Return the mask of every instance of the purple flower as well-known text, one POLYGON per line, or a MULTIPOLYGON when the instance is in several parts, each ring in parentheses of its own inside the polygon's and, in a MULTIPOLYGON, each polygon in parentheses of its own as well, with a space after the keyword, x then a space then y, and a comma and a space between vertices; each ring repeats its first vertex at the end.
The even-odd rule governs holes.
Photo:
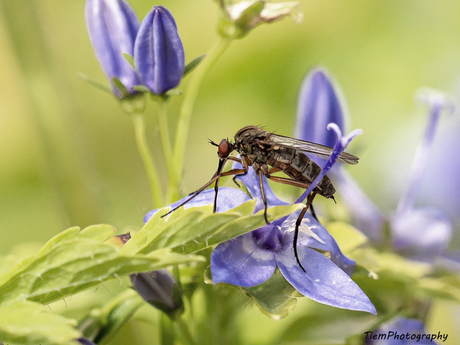
POLYGON ((134 93, 131 88, 140 83, 138 76, 131 66, 122 54, 125 53, 131 56, 133 55, 134 44, 139 27, 139 23, 137 18, 133 11, 127 3, 121 0, 87 0, 86 5, 86 23, 91 42, 97 58, 112 87, 114 94, 120 98, 126 96, 114 83, 113 78, 118 79, 130 93, 134 93))
POLYGON ((427 333, 422 322, 416 319, 410 319, 402 317, 398 317, 382 325, 378 329, 364 333, 364 341, 366 345, 393 345, 416 344, 424 345, 433 344, 437 344, 439 343, 432 340, 439 339, 444 341, 447 339, 447 335, 427 333))
MULTIPOLYGON (((294 132, 296 138, 321 144, 332 147, 335 143, 334 133, 326 130, 327 123, 336 123, 342 132, 346 130, 347 117, 342 94, 336 82, 332 79, 324 68, 315 68, 305 78, 299 93, 296 126, 294 132)), ((330 174, 340 193, 345 205, 353 217, 354 225, 373 241, 378 243, 382 241, 382 227, 384 219, 382 214, 343 167, 339 164, 331 170, 330 174)), ((323 159, 312 157, 321 167, 324 163, 323 159)))
POLYGON ((446 109, 452 111, 452 105, 446 97, 442 94, 433 90, 424 89, 418 95, 421 101, 428 104, 430 111, 428 124, 423 138, 417 149, 409 176, 409 182, 405 191, 401 197, 396 211, 391 218, 392 238, 393 247, 397 251, 418 259, 429 259, 445 253, 452 235, 453 227, 450 219, 442 211, 432 207, 418 208, 414 208, 414 204, 421 187, 423 176, 428 162, 429 156, 434 139, 436 127, 440 117, 442 110, 446 109))
POLYGON ((183 75, 185 59, 183 46, 177 31, 177 27, 174 19, 171 13, 165 8, 161 6, 154 6, 144 19, 141 24, 134 48, 134 59, 136 67, 144 85, 148 87, 154 94, 162 94, 178 85, 183 75))
MULTIPOLYGON (((314 218, 307 213, 300 226, 300 234, 297 247, 300 261, 306 272, 299 266, 294 255, 293 242, 295 223, 299 212, 290 215, 247 234, 218 245, 211 255, 211 270, 214 283, 227 283, 244 287, 251 287, 262 283, 269 279, 278 267, 288 282, 302 294, 320 303, 346 309, 365 311, 375 313, 375 308, 361 289, 350 278, 355 266, 354 262, 343 255, 334 239, 330 235, 314 218), (331 260, 319 253, 318 250, 330 252, 331 260)), ((239 178, 247 187, 253 198, 257 198, 256 211, 263 208, 259 180, 252 168, 247 174, 239 178)), ((335 130, 338 139, 333 153, 323 169, 326 173, 340 153, 356 133, 342 139, 338 126, 331 126, 335 130)), ((268 206, 285 205, 272 191, 264 177, 264 189, 268 206)), ((313 188, 319 181, 315 180, 312 184, 313 188)), ((237 163, 233 167, 240 168, 241 164, 237 163)))

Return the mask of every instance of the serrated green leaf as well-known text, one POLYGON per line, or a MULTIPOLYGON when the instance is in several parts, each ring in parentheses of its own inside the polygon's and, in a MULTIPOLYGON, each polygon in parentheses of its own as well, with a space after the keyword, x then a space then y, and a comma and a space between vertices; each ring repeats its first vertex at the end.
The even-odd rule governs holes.
MULTIPOLYGON (((208 246, 216 245, 254 230, 267 224, 266 223, 264 217, 264 210, 261 210, 255 214, 242 217, 232 222, 228 223, 213 236, 209 238, 206 244, 208 246)), ((294 212, 303 208, 304 204, 292 204, 294 205, 278 206, 268 208, 268 219, 270 223, 276 220, 289 215, 294 212)))
POLYGON ((123 325, 136 311, 140 307, 145 304, 144 300, 134 291, 128 288, 125 292, 108 302, 100 308, 91 310, 85 317, 80 320, 78 328, 80 329, 85 337, 89 339, 94 339, 94 342, 100 345, 105 344, 123 325))
POLYGON ((111 238, 115 234, 116 230, 113 226, 105 224, 101 224, 97 225, 92 225, 85 228, 79 232, 77 238, 87 238, 93 240, 102 242, 107 240, 111 238))
POLYGON ((164 268, 170 265, 199 260, 204 258, 171 253, 169 249, 157 251, 148 256, 134 255, 122 255, 117 247, 110 243, 102 243, 113 230, 110 226, 100 225, 87 228, 78 234, 73 227, 49 241, 37 254, 25 260, 10 270, 0 281, 0 303, 10 304, 16 301, 27 299, 46 304, 76 293, 107 280, 118 276, 164 268))
POLYGON ((185 66, 182 78, 184 78, 198 66, 203 60, 206 56, 206 54, 199 56, 198 57, 194 59, 185 66))
POLYGON ((275 274, 268 280, 260 285, 242 289, 245 291, 252 297, 255 303, 261 311, 261 312, 275 320, 279 320, 285 317, 295 308, 297 300, 293 296, 297 292, 286 280, 281 274, 275 274))
MULTIPOLYGON (((212 205, 175 210, 168 218, 162 216, 168 212, 168 208, 162 209, 155 213, 152 217, 138 233, 134 235, 122 249, 121 253, 148 253, 161 248, 173 248, 182 254, 189 254, 228 240, 256 229, 266 224, 263 215, 263 210, 254 215, 253 212, 256 200, 250 200, 234 208, 223 213, 212 213, 212 205)), ((278 206, 268 209, 268 215, 269 221, 273 221, 304 207, 300 205, 278 206)))
POLYGON ((74 327, 78 323, 74 320, 68 319, 54 313, 47 311, 37 303, 26 301, 20 301, 8 306, 0 306, 0 340, 6 344, 11 343, 29 345, 78 345, 79 343, 74 340, 82 336, 74 327))

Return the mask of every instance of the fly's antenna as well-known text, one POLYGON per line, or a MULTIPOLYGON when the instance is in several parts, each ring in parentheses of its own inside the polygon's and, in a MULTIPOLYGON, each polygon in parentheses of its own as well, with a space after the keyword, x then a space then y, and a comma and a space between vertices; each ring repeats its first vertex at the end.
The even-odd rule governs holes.
POLYGON ((214 142, 210 139, 208 138, 210 144, 214 145, 212 146, 218 146, 216 147, 220 146, 214 142))

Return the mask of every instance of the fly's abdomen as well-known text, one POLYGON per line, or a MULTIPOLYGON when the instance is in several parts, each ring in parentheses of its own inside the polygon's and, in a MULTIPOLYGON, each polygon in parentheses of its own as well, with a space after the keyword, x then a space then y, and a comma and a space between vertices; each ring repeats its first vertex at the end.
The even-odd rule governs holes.
MULTIPOLYGON (((292 148, 280 147, 279 149, 270 151, 269 158, 267 162, 270 165, 278 168, 292 178, 296 180, 305 182, 309 184, 320 174, 321 168, 307 156, 301 152, 292 148)), ((335 189, 330 179, 325 175, 316 188, 316 191, 321 195, 327 198, 331 198, 335 192, 335 189)))

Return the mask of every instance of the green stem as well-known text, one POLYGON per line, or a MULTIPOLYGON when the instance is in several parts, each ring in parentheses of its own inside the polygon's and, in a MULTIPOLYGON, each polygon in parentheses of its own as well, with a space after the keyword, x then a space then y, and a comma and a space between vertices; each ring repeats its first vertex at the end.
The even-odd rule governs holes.
MULTIPOLYGON (((185 150, 187 142, 191 116, 193 108, 200 85, 206 73, 229 46, 232 40, 229 38, 221 38, 219 42, 211 49, 203 61, 192 74, 182 105, 178 126, 175 138, 174 147, 173 162, 175 169, 176 177, 176 181, 180 181, 183 169, 185 150)), ((179 190, 179 185, 177 183, 176 190, 179 190)))
POLYGON ((172 153, 171 142, 169 136, 167 121, 166 100, 161 99, 157 101, 158 107, 158 118, 160 135, 162 143, 163 152, 166 161, 172 157, 172 153))
POLYGON ((173 327, 173 323, 169 316, 168 317, 165 313, 161 312, 160 315, 160 344, 163 345, 168 345, 173 344, 175 339, 173 327))
POLYGON ((157 102, 158 106, 158 121, 161 140, 162 144, 163 154, 165 160, 168 173, 168 183, 166 201, 167 204, 171 203, 179 197, 177 188, 178 182, 177 178, 178 174, 175 173, 174 169, 173 160, 173 156, 170 138, 168 125, 167 120, 166 99, 160 97, 157 102))
POLYGON ((143 114, 139 113, 133 113, 132 116, 135 132, 136 142, 149 179, 153 201, 154 207, 161 207, 163 204, 163 198, 162 198, 160 181, 155 164, 150 153, 150 152, 145 134, 145 125, 144 121, 143 114))
POLYGON ((196 344, 195 343, 191 334, 187 326, 181 317, 179 317, 175 320, 181 331, 181 332, 185 339, 187 343, 187 344, 192 345, 196 344))

